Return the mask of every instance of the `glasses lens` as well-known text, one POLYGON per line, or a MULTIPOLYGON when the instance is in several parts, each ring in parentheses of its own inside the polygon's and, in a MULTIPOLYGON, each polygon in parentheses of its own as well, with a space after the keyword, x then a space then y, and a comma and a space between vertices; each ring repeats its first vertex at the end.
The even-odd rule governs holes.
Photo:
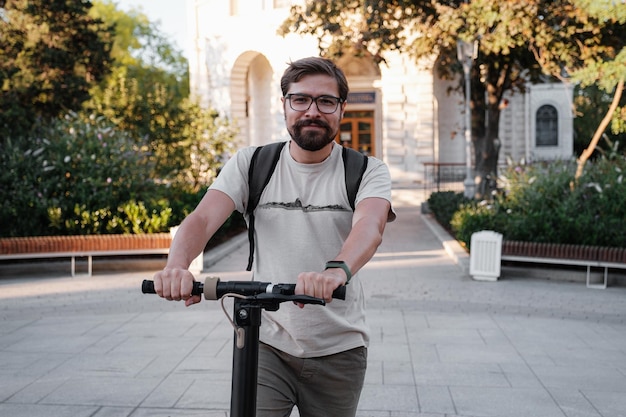
POLYGON ((321 96, 316 99, 316 103, 319 111, 323 113, 334 113, 340 100, 335 97, 329 96, 321 96))
POLYGON ((309 109, 312 102, 312 97, 302 95, 292 94, 288 96, 291 106, 293 110, 298 111, 305 111, 309 109))

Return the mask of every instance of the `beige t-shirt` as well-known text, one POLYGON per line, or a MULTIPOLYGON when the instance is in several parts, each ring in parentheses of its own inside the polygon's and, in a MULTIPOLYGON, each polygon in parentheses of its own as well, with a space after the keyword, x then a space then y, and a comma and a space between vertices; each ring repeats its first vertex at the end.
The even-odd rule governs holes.
MULTIPOLYGON (((279 161, 255 211, 255 258, 253 276, 256 281, 279 283, 295 283, 300 272, 323 270, 326 262, 335 258, 351 230, 352 214, 345 186, 343 161, 341 157, 341 146, 336 144, 329 158, 319 164, 299 164, 290 156, 288 145, 283 148, 279 161)), ((261 341, 294 356, 303 358, 324 356, 367 345, 369 341, 369 331, 365 317, 363 289, 357 273, 346 288, 346 300, 334 300, 325 306, 307 305, 302 309, 290 303, 282 303, 276 312, 263 312, 260 334, 261 341)), ((241 150, 226 164, 211 188, 224 192, 235 202, 236 210, 245 213, 248 196, 247 176, 251 157, 255 148, 250 147, 241 150)), ((380 160, 370 157, 355 203, 365 198, 376 197, 391 201, 391 183, 388 168, 380 160)), ((390 212, 390 221, 396 215, 390 212)))

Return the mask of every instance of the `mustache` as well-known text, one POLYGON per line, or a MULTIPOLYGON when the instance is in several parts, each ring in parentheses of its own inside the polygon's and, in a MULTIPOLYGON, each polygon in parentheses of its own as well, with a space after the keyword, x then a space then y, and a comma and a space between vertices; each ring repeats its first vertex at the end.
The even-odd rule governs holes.
POLYGON ((305 120, 300 120, 295 123, 294 126, 295 128, 299 128, 307 126, 317 126, 322 127, 326 129, 330 129, 330 127, 325 121, 321 120, 303 119, 305 120))

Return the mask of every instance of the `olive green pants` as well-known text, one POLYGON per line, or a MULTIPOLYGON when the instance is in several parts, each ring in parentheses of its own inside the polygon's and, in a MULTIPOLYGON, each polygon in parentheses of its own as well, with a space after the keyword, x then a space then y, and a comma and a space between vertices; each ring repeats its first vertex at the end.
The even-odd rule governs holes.
POLYGON ((322 357, 305 359, 297 358, 261 343, 259 350, 259 365, 257 401, 257 417, 289 417, 293 408, 297 406, 301 417, 354 417, 364 381, 367 363, 367 349, 362 347, 332 355, 322 357))

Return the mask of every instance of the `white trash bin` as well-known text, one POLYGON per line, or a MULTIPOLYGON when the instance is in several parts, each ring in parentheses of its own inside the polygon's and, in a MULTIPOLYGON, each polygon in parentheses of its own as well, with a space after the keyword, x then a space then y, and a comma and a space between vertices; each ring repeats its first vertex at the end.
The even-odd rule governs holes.
POLYGON ((492 231, 486 230, 472 234, 470 246, 470 274, 474 280, 481 281, 497 281, 500 275, 501 267, 502 234, 492 231))

